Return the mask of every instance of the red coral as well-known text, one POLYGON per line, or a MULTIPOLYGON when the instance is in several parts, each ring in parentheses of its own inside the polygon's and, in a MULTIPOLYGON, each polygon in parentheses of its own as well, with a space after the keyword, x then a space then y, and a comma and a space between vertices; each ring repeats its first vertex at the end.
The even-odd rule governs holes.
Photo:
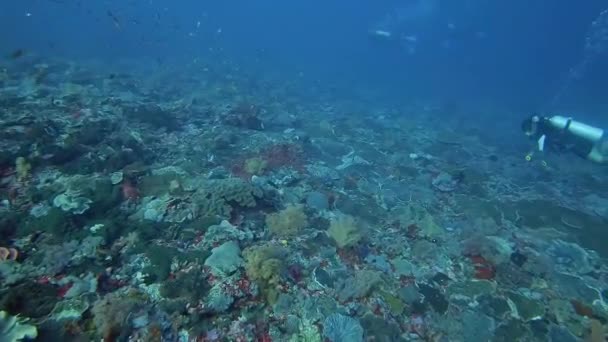
POLYGON ((13 167, 7 166, 3 166, 5 167, 0 167, 0 178, 2 178, 14 175, 15 173, 15 171, 13 167))
POLYGON ((271 146, 262 153, 262 158, 266 161, 269 168, 273 169, 289 166, 301 171, 304 165, 303 154, 301 147, 299 145, 283 143, 271 146))
POLYGON ((475 269, 474 277, 477 279, 482 279, 489 280, 494 278, 496 274, 495 266, 482 256, 478 255, 470 255, 469 258, 472 262, 475 269))
POLYGON ((97 277, 97 291, 100 293, 109 293, 115 291, 123 286, 127 285, 126 281, 120 279, 112 278, 108 272, 101 272, 97 277))
POLYGON ((260 337, 258 337, 257 341, 260 342, 272 342, 272 338, 270 336, 268 332, 263 333, 260 337))
POLYGON ((241 278, 243 279, 239 279, 236 284, 239 290, 243 293, 249 294, 250 292, 250 286, 251 284, 249 280, 245 278, 241 278))
POLYGON ((399 280, 401 287, 405 287, 415 283, 416 282, 416 278, 413 276, 409 276, 401 275, 399 278, 399 280))
POLYGON ((139 192, 138 190, 130 180, 126 179, 125 179, 122 184, 122 194, 124 199, 127 200, 134 201, 138 199, 139 197, 139 192))
POLYGON ((216 276, 212 273, 211 269, 207 266, 204 266, 203 268, 205 273, 207 276, 207 282, 211 285, 213 285, 218 280, 216 276))
POLYGON ((359 264, 361 261, 358 254, 357 254, 353 248, 343 248, 337 250, 337 253, 341 260, 345 263, 352 266, 355 265, 359 264))
POLYGON ((415 314, 410 317, 410 331, 422 337, 426 336, 427 324, 425 318, 421 315, 415 314))
POLYGON ((416 240, 418 237, 420 229, 419 228, 417 224, 414 223, 407 226, 405 236, 410 240, 416 240))
POLYGON ((51 276, 47 275, 42 275, 44 276, 39 277, 36 282, 39 284, 48 284, 50 283, 52 279, 51 276))
POLYGON ((297 284, 302 280, 303 276, 303 270, 301 265, 297 264, 293 264, 288 267, 288 272, 289 276, 293 281, 293 282, 297 284))
POLYGON ((234 176, 242 179, 247 181, 252 178, 251 177, 252 175, 248 173, 245 169, 245 166, 246 158, 238 158, 233 162, 232 166, 229 167, 231 172, 234 176))
POLYGON ((74 284, 71 282, 70 282, 59 287, 57 293, 58 297, 63 298, 64 298, 68 291, 72 288, 74 284))
POLYGON ((245 166, 249 159, 258 157, 264 161, 268 169, 278 169, 282 167, 291 167, 301 172, 305 172, 303 153, 301 146, 295 144, 285 143, 273 145, 268 147, 255 156, 242 156, 231 159, 231 163, 228 167, 233 175, 242 179, 249 181, 252 175, 253 174, 248 173, 245 166))
POLYGON ((475 276, 476 279, 481 279, 490 280, 494 278, 495 276, 495 270, 493 267, 487 266, 476 266, 475 269, 476 269, 475 276))
POLYGON ((383 317, 384 315, 382 306, 378 304, 375 304, 373 310, 373 314, 377 316, 383 317))
POLYGON ((573 308, 578 315, 583 316, 590 318, 596 317, 594 312, 593 307, 587 305, 575 299, 571 299, 570 302, 573 308))

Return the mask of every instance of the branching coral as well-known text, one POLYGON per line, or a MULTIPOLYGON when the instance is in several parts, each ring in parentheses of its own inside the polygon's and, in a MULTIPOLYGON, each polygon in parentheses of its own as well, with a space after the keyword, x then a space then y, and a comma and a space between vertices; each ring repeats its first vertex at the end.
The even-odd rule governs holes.
POLYGON ((356 221, 352 216, 346 215, 336 216, 331 222, 327 233, 336 243, 339 248, 349 247, 357 243, 362 237, 361 229, 356 221))
POLYGON ((270 214, 266 218, 266 224, 273 235, 284 237, 288 237, 296 235, 301 230, 307 226, 307 218, 301 205, 289 205, 287 208, 277 213, 270 214))

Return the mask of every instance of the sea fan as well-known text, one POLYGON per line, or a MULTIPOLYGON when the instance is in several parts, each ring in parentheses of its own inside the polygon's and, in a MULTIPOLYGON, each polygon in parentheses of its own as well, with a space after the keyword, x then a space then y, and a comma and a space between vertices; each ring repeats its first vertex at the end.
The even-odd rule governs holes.
POLYGON ((332 342, 358 342, 363 341, 363 329, 357 320, 351 317, 335 313, 327 317, 324 322, 324 330, 323 332, 324 336, 332 342))

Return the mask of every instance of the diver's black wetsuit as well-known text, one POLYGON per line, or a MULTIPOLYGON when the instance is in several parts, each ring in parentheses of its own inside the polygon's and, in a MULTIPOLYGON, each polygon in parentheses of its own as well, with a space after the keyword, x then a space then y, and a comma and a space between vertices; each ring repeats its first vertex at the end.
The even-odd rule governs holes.
POLYGON ((587 157, 593 148, 594 144, 586 139, 576 136, 569 131, 569 126, 570 122, 562 129, 558 128, 551 124, 549 118, 543 117, 537 124, 536 134, 531 137, 537 142, 544 134, 545 138, 544 147, 554 152, 558 153, 571 152, 583 158, 587 158, 587 157))

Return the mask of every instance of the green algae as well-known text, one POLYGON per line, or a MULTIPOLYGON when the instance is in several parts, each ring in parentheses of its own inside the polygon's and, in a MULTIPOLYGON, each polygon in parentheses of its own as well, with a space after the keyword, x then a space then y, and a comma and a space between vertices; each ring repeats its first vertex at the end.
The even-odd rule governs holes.
POLYGON ((385 291, 381 290, 377 291, 380 295, 388 305, 392 314, 394 315, 398 315, 402 314, 406 307, 405 303, 400 299, 398 297, 391 294, 385 291))

